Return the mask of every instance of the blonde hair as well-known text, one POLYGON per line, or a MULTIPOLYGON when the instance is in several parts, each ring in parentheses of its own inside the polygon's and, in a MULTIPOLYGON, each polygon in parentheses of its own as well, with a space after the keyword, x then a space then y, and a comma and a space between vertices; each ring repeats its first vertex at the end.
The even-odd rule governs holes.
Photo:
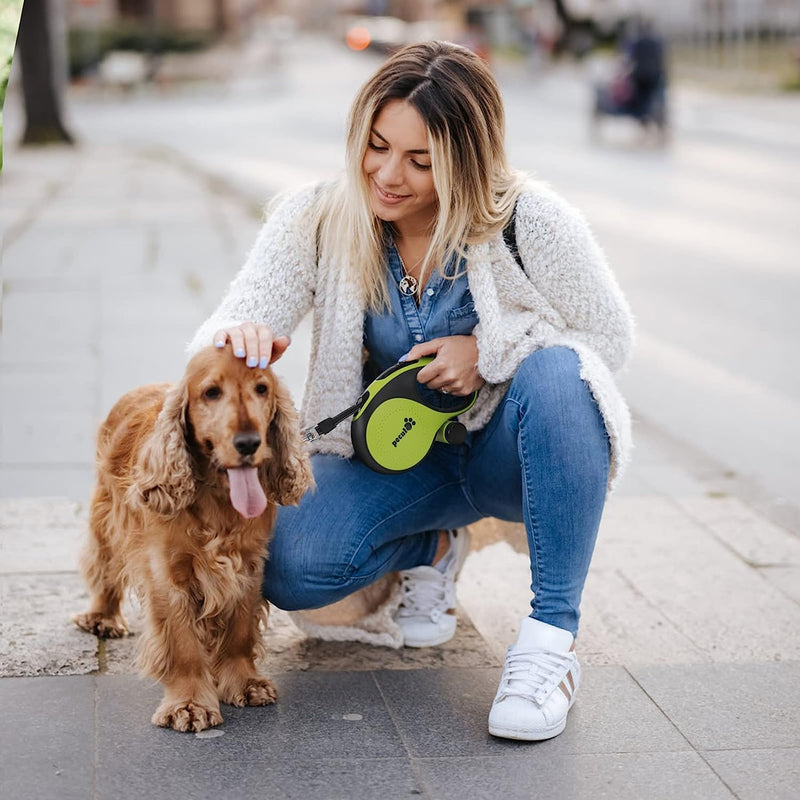
POLYGON ((404 100, 415 108, 425 123, 439 208, 428 251, 421 266, 423 275, 448 263, 452 256, 464 256, 468 245, 482 242, 500 231, 510 217, 524 179, 508 167, 504 148, 505 122, 500 91, 487 65, 475 54, 461 46, 446 42, 428 42, 404 47, 385 62, 357 93, 348 120, 345 173, 320 194, 319 254, 342 263, 342 268, 352 270, 370 308, 378 310, 388 305, 386 286, 386 244, 391 228, 373 214, 362 164, 374 121, 385 105, 393 100, 404 100))

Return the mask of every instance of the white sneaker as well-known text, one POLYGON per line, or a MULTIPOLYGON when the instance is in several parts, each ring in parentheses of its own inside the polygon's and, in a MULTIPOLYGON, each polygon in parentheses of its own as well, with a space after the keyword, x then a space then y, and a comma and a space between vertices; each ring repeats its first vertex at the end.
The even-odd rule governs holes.
POLYGON ((524 740, 541 740, 555 737, 564 730, 568 712, 574 702, 580 679, 580 666, 572 647, 575 640, 569 631, 527 617, 522 621, 517 643, 508 648, 503 675, 489 715, 489 733, 499 737, 524 740))
POLYGON ((448 532, 450 548, 443 558, 434 566, 422 566, 400 572, 402 583, 403 599, 394 619, 403 631, 405 646, 414 647, 434 646, 449 641, 455 633, 457 624, 455 582, 469 551, 469 535, 465 528, 448 532))

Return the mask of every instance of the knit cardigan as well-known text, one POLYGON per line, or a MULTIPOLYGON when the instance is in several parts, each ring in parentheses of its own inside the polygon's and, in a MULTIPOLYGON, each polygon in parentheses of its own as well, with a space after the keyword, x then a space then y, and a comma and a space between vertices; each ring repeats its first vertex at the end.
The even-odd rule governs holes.
MULTIPOLYGON (((524 272, 499 234, 483 243, 467 248, 467 276, 479 321, 473 331, 478 347, 478 372, 487 381, 472 409, 459 417, 469 431, 481 429, 491 418, 520 363, 536 349, 561 345, 573 349, 580 358, 581 376, 590 389, 602 413, 611 446, 610 489, 615 484, 629 458, 631 446, 630 414, 611 374, 625 365, 632 346, 633 322, 629 307, 583 216, 545 185, 531 180, 517 201, 515 232, 524 272)), ((351 271, 317 256, 316 231, 312 210, 317 186, 309 186, 285 195, 268 216, 245 263, 212 316, 198 330, 187 348, 190 355, 211 343, 215 331, 247 321, 268 324, 276 335, 290 334, 309 311, 313 311, 312 349, 300 415, 304 426, 312 425, 351 406, 362 392, 362 348, 366 301, 351 271)), ((348 426, 342 426, 309 444, 311 451, 353 456, 348 426)))

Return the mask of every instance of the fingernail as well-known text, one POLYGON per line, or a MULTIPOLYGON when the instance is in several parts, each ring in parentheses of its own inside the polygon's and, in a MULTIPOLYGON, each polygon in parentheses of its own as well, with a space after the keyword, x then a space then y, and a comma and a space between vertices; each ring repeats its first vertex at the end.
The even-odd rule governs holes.
POLYGON ((255 367, 258 363, 258 358, 254 356, 251 356, 247 358, 246 365, 249 367, 255 367))
POLYGON ((245 350, 242 348, 237 348, 235 351, 235 356, 241 358, 245 356, 245 350))
POLYGON ((259 364, 259 368, 264 369, 268 366, 269 362, 268 358, 264 357, 260 360, 259 364))
POLYGON ((215 345, 217 348, 223 348, 225 344, 225 342, 223 341, 217 341, 216 340, 215 345))
POLYGON ((405 354, 399 358, 399 362, 404 362, 407 360, 408 360, 409 353, 407 353, 405 354))

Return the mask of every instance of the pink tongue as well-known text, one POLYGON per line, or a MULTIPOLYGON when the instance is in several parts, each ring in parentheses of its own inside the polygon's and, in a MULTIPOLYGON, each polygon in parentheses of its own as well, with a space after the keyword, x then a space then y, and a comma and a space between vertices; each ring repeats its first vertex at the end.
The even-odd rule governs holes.
POLYGON ((233 507, 244 517, 249 519, 260 516, 267 507, 267 499, 258 479, 257 470, 254 466, 228 469, 228 474, 230 485, 230 496, 233 507))

